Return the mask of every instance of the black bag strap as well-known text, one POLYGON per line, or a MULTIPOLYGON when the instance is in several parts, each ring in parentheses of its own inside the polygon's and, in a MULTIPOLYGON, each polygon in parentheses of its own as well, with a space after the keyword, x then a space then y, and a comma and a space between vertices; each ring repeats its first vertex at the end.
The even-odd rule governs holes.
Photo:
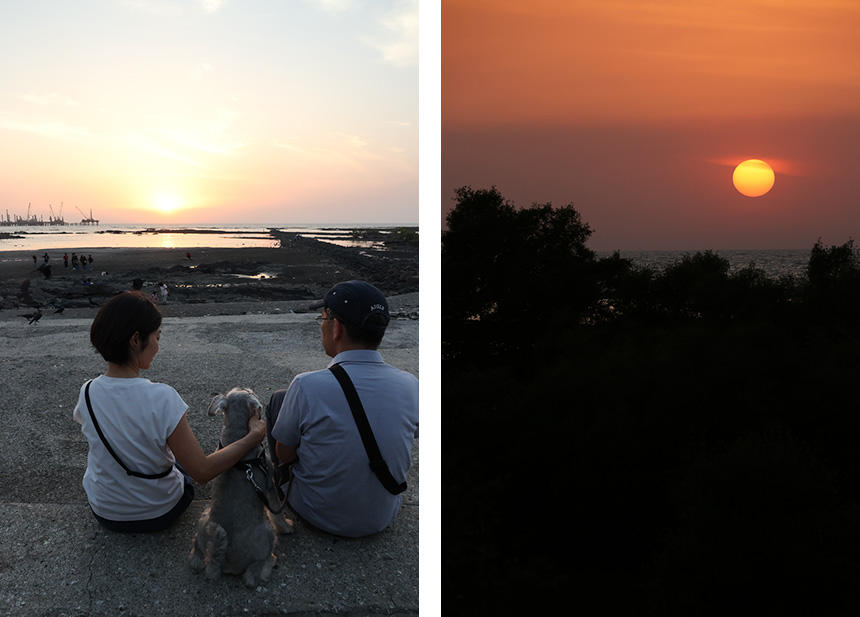
POLYGON ((131 476, 147 479, 157 479, 167 476, 173 470, 173 465, 165 471, 157 474, 145 474, 130 470, 117 455, 106 439, 95 416, 91 403, 89 394, 89 390, 92 379, 86 383, 85 390, 85 396, 87 407, 94 425, 99 437, 107 450, 123 469, 131 476))
POLYGON ((328 368, 335 375, 345 394, 358 429, 364 446, 370 461, 370 467, 388 492, 395 496, 406 490, 407 486, 406 482, 399 483, 395 480, 382 456, 357 392, 351 380, 343 367, 338 363, 328 368))

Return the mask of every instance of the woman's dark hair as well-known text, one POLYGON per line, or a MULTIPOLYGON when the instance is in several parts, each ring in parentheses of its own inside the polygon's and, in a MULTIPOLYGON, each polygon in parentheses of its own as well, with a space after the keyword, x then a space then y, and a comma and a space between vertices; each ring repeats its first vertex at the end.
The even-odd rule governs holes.
POLYGON ((122 365, 127 364, 130 359, 129 341, 134 333, 138 332, 145 348, 150 334, 156 331, 161 326, 162 316, 158 308, 148 296, 138 291, 125 291, 116 295, 100 308, 91 325, 90 336, 91 343, 106 361, 122 365))

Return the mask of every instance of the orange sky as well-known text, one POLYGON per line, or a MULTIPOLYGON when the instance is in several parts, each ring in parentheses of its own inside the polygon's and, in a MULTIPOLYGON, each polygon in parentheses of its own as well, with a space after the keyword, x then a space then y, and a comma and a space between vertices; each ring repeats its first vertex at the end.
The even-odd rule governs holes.
POLYGON ((854 196, 860 194, 854 163, 860 159, 860 61, 860 3, 796 1, 537 1, 525 3, 502 0, 442 0, 442 192, 444 213, 457 186, 498 186, 505 196, 524 206, 532 202, 573 203, 596 231, 591 244, 596 248, 808 248, 821 235, 825 242, 843 242, 860 231, 860 217, 854 196), (731 186, 731 167, 749 157, 770 161, 778 177, 770 194, 753 199, 740 196, 731 186))
POLYGON ((226 0, 130 0, 99 2, 5 0, 0 3, 0 216, 25 216, 32 202, 31 214, 47 219, 62 208, 65 221, 80 221, 80 209, 107 223, 334 223, 416 223, 418 216, 418 0, 304 0, 300 2, 241 2, 226 0))

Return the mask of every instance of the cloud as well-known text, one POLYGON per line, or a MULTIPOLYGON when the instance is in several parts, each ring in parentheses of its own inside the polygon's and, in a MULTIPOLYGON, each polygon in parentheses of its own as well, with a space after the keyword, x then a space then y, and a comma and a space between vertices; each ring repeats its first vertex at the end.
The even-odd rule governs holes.
POLYGON ((355 0, 307 0, 305 1, 328 13, 333 14, 341 13, 347 11, 355 6, 355 0))
MULTIPOLYGON (((385 62, 398 66, 415 66, 418 60, 418 0, 394 0, 393 8, 384 13, 376 22, 377 32, 359 37, 362 42, 378 51, 385 62)), ((359 8, 359 3, 355 0, 304 0, 308 3, 329 14, 338 14, 359 8)), ((378 5, 374 2, 371 6, 375 9, 378 5)))
POLYGON ((78 141, 89 140, 95 136, 89 128, 79 126, 71 125, 58 121, 30 122, 21 122, 13 120, 0 120, 0 128, 8 130, 30 133, 44 137, 66 141, 78 141))
POLYGON ((182 15, 182 8, 175 3, 168 2, 167 0, 122 0, 123 5, 131 9, 159 17, 174 17, 182 15))
POLYGON ((274 142, 273 141, 273 145, 278 148, 288 150, 292 152, 299 153, 303 153, 304 149, 299 146, 293 144, 282 142, 276 142, 278 141, 274 142))
POLYGON ((233 156, 245 146, 242 144, 236 143, 216 142, 203 140, 194 135, 186 133, 173 133, 165 131, 159 131, 159 134, 173 143, 187 150, 192 150, 203 153, 225 157, 233 156))
POLYGON ((196 0, 196 2, 205 12, 210 13, 216 12, 218 10, 223 6, 225 0, 196 0))
MULTIPOLYGON (((184 14, 184 10, 180 3, 168 0, 121 0, 122 5, 133 10, 143 12, 158 17, 176 17, 184 14)), ((206 13, 212 13, 216 12, 224 6, 226 0, 193 0, 196 5, 206 13)))
POLYGON ((363 42, 380 52, 384 61, 397 66, 413 66, 417 64, 418 58, 418 0, 404 0, 399 2, 397 8, 385 14, 379 21, 382 31, 374 36, 366 36, 362 38, 363 42))
POLYGON ((338 140, 342 146, 357 149, 363 149, 368 145, 366 140, 357 135, 336 131, 333 134, 338 140))
POLYGON ((17 94, 17 99, 43 107, 58 105, 67 106, 77 106, 78 102, 71 98, 53 93, 47 94, 27 93, 17 94))
POLYGON ((141 134, 136 134, 128 136, 127 141, 128 145, 133 149, 144 154, 158 158, 166 158, 173 161, 186 164, 198 168, 204 168, 197 160, 173 150, 162 145, 141 134))
POLYGON ((199 81, 208 75, 213 74, 214 70, 213 66, 205 62, 202 62, 193 67, 191 71, 191 76, 195 81, 199 81))
POLYGON ((326 136, 313 138, 318 143, 308 144, 300 144, 295 141, 290 142, 273 140, 272 145, 277 148, 301 155, 300 160, 325 164, 335 166, 342 166, 357 170, 365 169, 368 162, 384 161, 385 157, 374 151, 374 146, 363 137, 355 134, 339 131, 333 131, 326 136))

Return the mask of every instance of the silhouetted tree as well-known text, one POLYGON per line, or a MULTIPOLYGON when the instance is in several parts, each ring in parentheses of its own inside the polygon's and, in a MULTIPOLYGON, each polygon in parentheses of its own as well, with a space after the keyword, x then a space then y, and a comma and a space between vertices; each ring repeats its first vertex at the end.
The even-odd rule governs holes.
POLYGON ((667 267, 660 277, 657 286, 657 293, 665 304, 665 308, 673 317, 725 317, 728 308, 725 304, 728 288, 729 262, 712 251, 706 251, 685 256, 678 262, 667 267))
POLYGON ((456 190, 457 204, 447 217, 448 229, 442 234, 442 324, 448 340, 472 340, 484 356, 504 353, 527 346, 538 328, 559 320, 576 323, 596 300, 599 288, 594 271, 595 255, 585 244, 592 231, 571 204, 557 209, 550 204, 536 204, 528 208, 518 209, 504 199, 496 188, 473 190, 470 186, 456 190), (490 340, 476 341, 479 334, 490 335, 490 340))
POLYGON ((828 321, 835 319, 841 321, 848 319, 856 319, 860 305, 860 271, 852 239, 841 245, 825 248, 819 239, 812 249, 807 270, 808 276, 808 286, 807 305, 813 319, 828 321))

